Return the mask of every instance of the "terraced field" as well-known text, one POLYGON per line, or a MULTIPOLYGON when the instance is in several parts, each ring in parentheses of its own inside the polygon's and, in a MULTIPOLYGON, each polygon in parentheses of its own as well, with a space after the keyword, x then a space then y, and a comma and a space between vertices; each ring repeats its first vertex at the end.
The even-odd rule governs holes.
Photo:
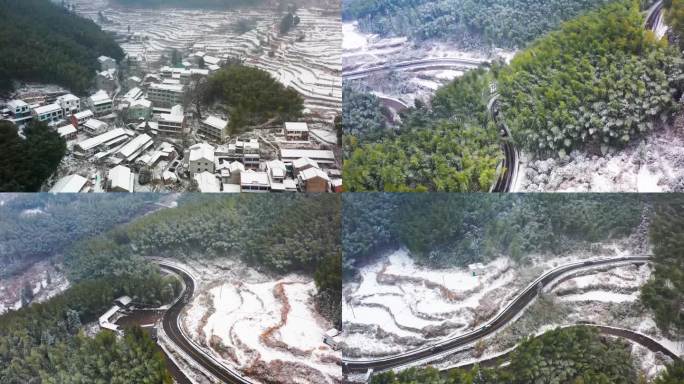
POLYGON ((276 10, 259 9, 220 11, 177 9, 129 9, 110 6, 106 0, 76 0, 77 12, 96 21, 104 30, 114 32, 123 39, 121 46, 130 57, 138 60, 150 71, 154 71, 161 66, 160 60, 173 48, 188 53, 194 44, 204 44, 206 54, 219 57, 242 57, 246 64, 266 70, 284 84, 293 87, 303 95, 309 118, 331 120, 341 108, 341 54, 342 46, 341 21, 335 13, 320 9, 301 9, 296 12, 301 20, 300 24, 286 36, 279 36, 277 28, 282 16, 276 10), (234 31, 235 23, 242 19, 254 20, 256 27, 242 35, 234 31))

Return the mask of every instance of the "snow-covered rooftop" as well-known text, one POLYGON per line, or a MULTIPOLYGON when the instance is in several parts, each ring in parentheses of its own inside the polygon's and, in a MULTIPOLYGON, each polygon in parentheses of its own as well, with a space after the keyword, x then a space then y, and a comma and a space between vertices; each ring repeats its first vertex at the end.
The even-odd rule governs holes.
POLYGON ((284 162, 292 162, 298 159, 304 158, 308 158, 314 160, 319 163, 330 163, 334 162, 335 158, 334 153, 329 150, 298 149, 293 149, 281 148, 281 157, 284 162))
POLYGON ((269 186, 269 179, 267 173, 263 172, 257 172, 250 170, 241 173, 241 186, 269 186))
POLYGON ((197 161, 203 159, 212 162, 214 161, 214 154, 215 148, 207 143, 200 143, 194 145, 190 147, 190 156, 189 161, 197 161))
POLYGON ((318 168, 309 168, 304 170, 299 173, 298 177, 305 181, 307 181, 316 178, 320 178, 325 180, 328 181, 330 180, 327 174, 318 168))
POLYGON ((77 144, 80 148, 87 151, 100 145, 111 140, 118 138, 127 134, 127 132, 122 128, 117 128, 107 132, 89 139, 83 141, 77 144))
POLYGON ((228 122, 224 120, 214 116, 209 116, 202 122, 205 124, 217 129, 224 129, 228 123, 228 122))
POLYGON ((34 109, 34 112, 38 115, 55 112, 57 111, 61 111, 61 107, 57 104, 52 103, 54 104, 50 104, 38 107, 34 109))
POLYGON ((93 117, 94 115, 92 111, 90 110, 84 110, 73 115, 76 119, 80 120, 93 117))
POLYGON ((119 165, 109 170, 108 177, 111 183, 111 188, 114 189, 119 188, 125 191, 129 192, 133 192, 133 176, 130 168, 120 165, 119 165))
POLYGON ((288 132, 307 132, 309 131, 307 123, 303 122, 286 122, 285 125, 285 130, 288 132))
POLYGON ((87 183, 87 179, 77 174, 73 174, 64 177, 57 181, 53 187, 51 188, 49 192, 54 193, 76 193, 80 192, 87 183))
POLYGON ((100 90, 94 94, 90 96, 90 99, 93 104, 94 105, 98 105, 102 104, 111 103, 112 101, 110 97, 106 91, 104 90, 100 90))
POLYGON ((215 175, 209 172, 203 172, 194 175, 194 179, 197 181, 198 185, 199 191, 203 193, 217 193, 221 191, 221 184, 215 175))
POLYGON ((62 137, 78 132, 77 131, 77 130, 73 125, 69 124, 58 128, 57 131, 61 138, 62 137))

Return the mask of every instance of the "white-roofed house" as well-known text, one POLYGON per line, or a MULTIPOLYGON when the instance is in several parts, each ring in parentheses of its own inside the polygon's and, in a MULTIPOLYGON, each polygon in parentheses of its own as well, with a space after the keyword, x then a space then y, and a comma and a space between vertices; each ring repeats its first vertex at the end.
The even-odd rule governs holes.
POLYGON ((99 135, 105 132, 108 128, 108 124, 102 121, 95 119, 88 119, 83 125, 83 129, 86 134, 93 136, 99 135))
POLYGON ((127 100, 132 101, 137 100, 143 97, 143 91, 139 87, 135 87, 131 89, 122 97, 127 100))
POLYGON ((300 188, 303 192, 314 193, 320 193, 329 191, 330 178, 329 178, 328 174, 317 168, 309 168, 301 171, 297 177, 299 184, 300 188))
POLYGON ((285 125, 284 131, 287 141, 309 141, 309 129, 307 123, 303 122, 286 122, 285 125))
POLYGON ((79 112, 81 107, 80 102, 80 98, 79 98, 72 94, 67 94, 57 98, 57 102, 62 109, 65 117, 69 117, 74 114, 79 112))
POLYGON ((181 105, 176 105, 171 108, 170 113, 162 113, 157 123, 158 125, 158 134, 166 137, 177 138, 181 137, 185 131, 185 118, 184 111, 181 105))
POLYGON ((210 66, 218 66, 218 67, 222 66, 225 62, 223 59, 208 55, 204 55, 203 58, 205 65, 209 67, 210 66))
POLYGON ((70 124, 57 128, 57 130, 58 134, 67 141, 76 139, 77 137, 77 129, 72 125, 70 124))
POLYGON ((32 119, 32 114, 31 109, 28 103, 27 103, 22 100, 15 99, 10 101, 6 105, 10 112, 11 117, 12 115, 12 119, 15 123, 19 123, 32 119))
POLYGON ((116 128, 99 135, 77 143, 74 149, 74 156, 82 158, 93 155, 98 149, 103 149, 107 150, 122 144, 129 139, 129 134, 124 128, 116 128))
POLYGON ((198 190, 203 193, 216 193, 221 192, 221 184, 218 178, 212 173, 205 171, 194 175, 193 179, 197 182, 198 190))
POLYGON ((134 192, 134 175, 129 168, 121 165, 119 165, 109 170, 108 177, 109 188, 107 189, 111 192, 134 192))
POLYGON ((251 170, 246 171, 241 173, 240 179, 241 179, 240 183, 242 192, 270 192, 270 184, 268 174, 265 172, 258 172, 251 170))
POLYGON ((76 113, 71 116, 71 122, 73 126, 77 128, 83 125, 88 120, 94 117, 94 113, 90 110, 85 110, 80 112, 76 113))
POLYGON ((296 160, 292 162, 293 173, 295 177, 297 177, 301 171, 312 168, 319 168, 319 167, 317 162, 306 157, 304 157, 296 160))
POLYGON ((152 118, 152 102, 146 99, 139 99, 131 101, 126 112, 126 117, 128 121, 135 121, 148 120, 152 118))
POLYGON ((212 140, 220 142, 224 141, 226 137, 226 128, 229 122, 218 117, 213 116, 209 116, 201 122, 199 129, 199 133, 207 137, 212 140))
POLYGON ((113 101, 105 90, 100 90, 89 97, 89 103, 91 107, 93 112, 96 116, 100 116, 105 115, 112 113, 113 109, 113 101))
POLYGON ((183 85, 177 84, 164 84, 152 83, 148 89, 148 96, 147 98, 153 102, 155 106, 166 107, 170 107, 174 105, 181 104, 183 101, 183 96, 185 89, 183 85))
POLYGON ((154 143, 152 139, 149 135, 145 134, 141 134, 130 141, 120 149, 115 155, 123 161, 132 162, 146 150, 151 147, 154 143))
POLYGON ((215 164, 214 162, 215 158, 214 154, 215 148, 207 143, 199 143, 190 147, 189 152, 189 157, 188 162, 189 170, 192 175, 204 172, 214 173, 215 169, 215 164))
POLYGON ((64 112, 59 104, 54 103, 52 104, 45 105, 33 109, 33 113, 36 119, 41 122, 52 123, 60 121, 64 118, 64 112))
POLYGON ((302 149, 296 149, 280 148, 281 156, 281 160, 286 163, 292 163, 296 160, 302 158, 308 158, 315 161, 319 166, 324 165, 330 165, 335 164, 335 154, 330 150, 302 149))
POLYGON ((86 178, 76 174, 72 174, 64 177, 58 180, 49 192, 54 193, 78 193, 87 191, 88 187, 88 181, 86 178))
POLYGON ((245 173, 245 168, 243 164, 237 161, 236 161, 229 163, 228 169, 230 178, 229 183, 240 185, 241 175, 244 171, 245 173))
POLYGON ((118 298, 113 302, 123 308, 128 308, 132 303, 132 299, 128 296, 123 296, 118 298))
POLYGON ((276 191, 284 191, 285 187, 283 183, 287 174, 287 170, 286 166, 282 161, 278 160, 273 160, 266 163, 266 167, 269 180, 271 186, 271 190, 276 191))

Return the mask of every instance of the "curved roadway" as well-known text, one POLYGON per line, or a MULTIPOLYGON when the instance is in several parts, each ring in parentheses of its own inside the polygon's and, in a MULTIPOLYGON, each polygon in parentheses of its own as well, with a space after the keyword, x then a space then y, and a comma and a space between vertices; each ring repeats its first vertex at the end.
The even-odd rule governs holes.
POLYGON ((455 69, 465 70, 475 68, 481 65, 490 63, 487 61, 462 58, 425 58, 427 59, 414 60, 380 65, 372 67, 355 70, 351 70, 343 71, 343 79, 348 80, 355 80, 364 78, 374 73, 392 70, 419 71, 432 70, 455 69))
POLYGON ((423 359, 430 358, 448 351, 460 348, 491 334, 505 326, 524 310, 527 305, 533 302, 542 288, 553 283, 558 278, 567 273, 578 271, 585 268, 609 265, 616 263, 622 264, 627 263, 644 264, 650 261, 648 256, 636 256, 632 257, 626 257, 595 259, 572 263, 554 269, 545 273, 529 285, 514 299, 508 304, 492 319, 476 330, 448 339, 439 342, 433 345, 387 357, 367 360, 343 360, 343 373, 363 373, 371 369, 378 371, 390 369, 423 359))
POLYGON ((194 282, 191 276, 186 272, 175 266, 155 260, 163 269, 169 270, 177 274, 183 278, 185 285, 184 292, 165 314, 162 321, 164 331, 174 344, 198 365, 202 366, 206 370, 224 383, 237 384, 251 384, 252 382, 242 376, 238 373, 228 368, 206 353, 202 351, 200 347, 185 334, 180 325, 180 316, 183 308, 190 300, 194 293, 194 282))
MULTIPOLYGON (((653 352, 660 352, 676 361, 682 361, 680 357, 663 345, 649 337, 645 335, 626 329, 593 324, 589 323, 579 323, 576 325, 567 326, 561 328, 587 327, 596 328, 601 334, 619 337, 627 339, 644 347, 653 352)), ((500 366, 503 362, 507 362, 515 349, 513 349, 502 354, 474 362, 450 367, 442 370, 447 371, 455 369, 470 369, 476 365, 483 367, 493 367, 500 366)))
POLYGON ((501 145, 504 156, 501 164, 502 172, 492 188, 491 192, 510 192, 515 182, 519 166, 519 153, 513 142, 512 136, 505 122, 501 117, 501 113, 498 104, 499 93, 495 93, 491 98, 488 104, 488 109, 497 127, 500 127, 500 134, 502 141, 501 145))

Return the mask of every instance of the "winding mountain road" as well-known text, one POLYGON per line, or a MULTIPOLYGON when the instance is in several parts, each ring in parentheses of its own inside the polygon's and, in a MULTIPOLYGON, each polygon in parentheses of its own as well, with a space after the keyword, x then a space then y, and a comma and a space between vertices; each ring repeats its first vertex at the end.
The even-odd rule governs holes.
POLYGON ((497 127, 500 127, 501 146, 504 157, 501 164, 501 173, 492 187, 491 192, 499 193, 504 192, 510 192, 517 178, 519 167, 519 153, 513 142, 513 139, 509 129, 502 117, 498 102, 499 94, 495 93, 491 98, 488 104, 488 110, 497 127))
POLYGON ((239 373, 223 364, 207 353, 203 351, 201 347, 186 334, 182 328, 180 321, 180 316, 182 311, 185 306, 192 298, 194 294, 195 284, 193 279, 189 273, 176 265, 157 259, 152 260, 162 268, 168 270, 182 277, 185 287, 181 296, 170 308, 165 314, 162 321, 163 330, 173 343, 195 363, 224 383, 235 384, 252 384, 252 382, 245 378, 239 373))
POLYGON ((490 63, 485 60, 481 60, 462 58, 428 58, 424 59, 404 61, 396 63, 388 63, 372 67, 352 70, 345 70, 342 75, 344 80, 356 80, 364 78, 376 73, 395 70, 406 71, 452 70, 467 70, 479 67, 481 65, 490 63))
POLYGON ((343 359, 343 373, 363 373, 371 370, 380 371, 398 367, 421 360, 431 358, 462 347, 492 334, 510 323, 530 304, 534 301, 543 288, 553 284, 564 275, 585 269, 606 266, 615 266, 629 264, 644 264, 650 261, 649 256, 624 256, 626 257, 605 258, 588 260, 572 263, 558 267, 543 274, 524 289, 493 318, 476 330, 451 338, 443 340, 433 345, 382 358, 364 360, 350 359, 343 359))
MULTIPOLYGON (((669 357, 674 360, 678 361, 682 360, 679 356, 655 340, 645 335, 626 329, 606 326, 588 323, 582 323, 580 324, 567 326, 561 328, 566 328, 589 327, 597 329, 600 334, 618 337, 629 340, 642 346, 653 352, 659 352, 669 357)), ((447 371, 454 369, 470 369, 477 365, 481 367, 493 367, 500 366, 502 363, 510 361, 510 357, 514 350, 512 350, 496 356, 490 357, 478 361, 449 367, 442 370, 447 371)))

